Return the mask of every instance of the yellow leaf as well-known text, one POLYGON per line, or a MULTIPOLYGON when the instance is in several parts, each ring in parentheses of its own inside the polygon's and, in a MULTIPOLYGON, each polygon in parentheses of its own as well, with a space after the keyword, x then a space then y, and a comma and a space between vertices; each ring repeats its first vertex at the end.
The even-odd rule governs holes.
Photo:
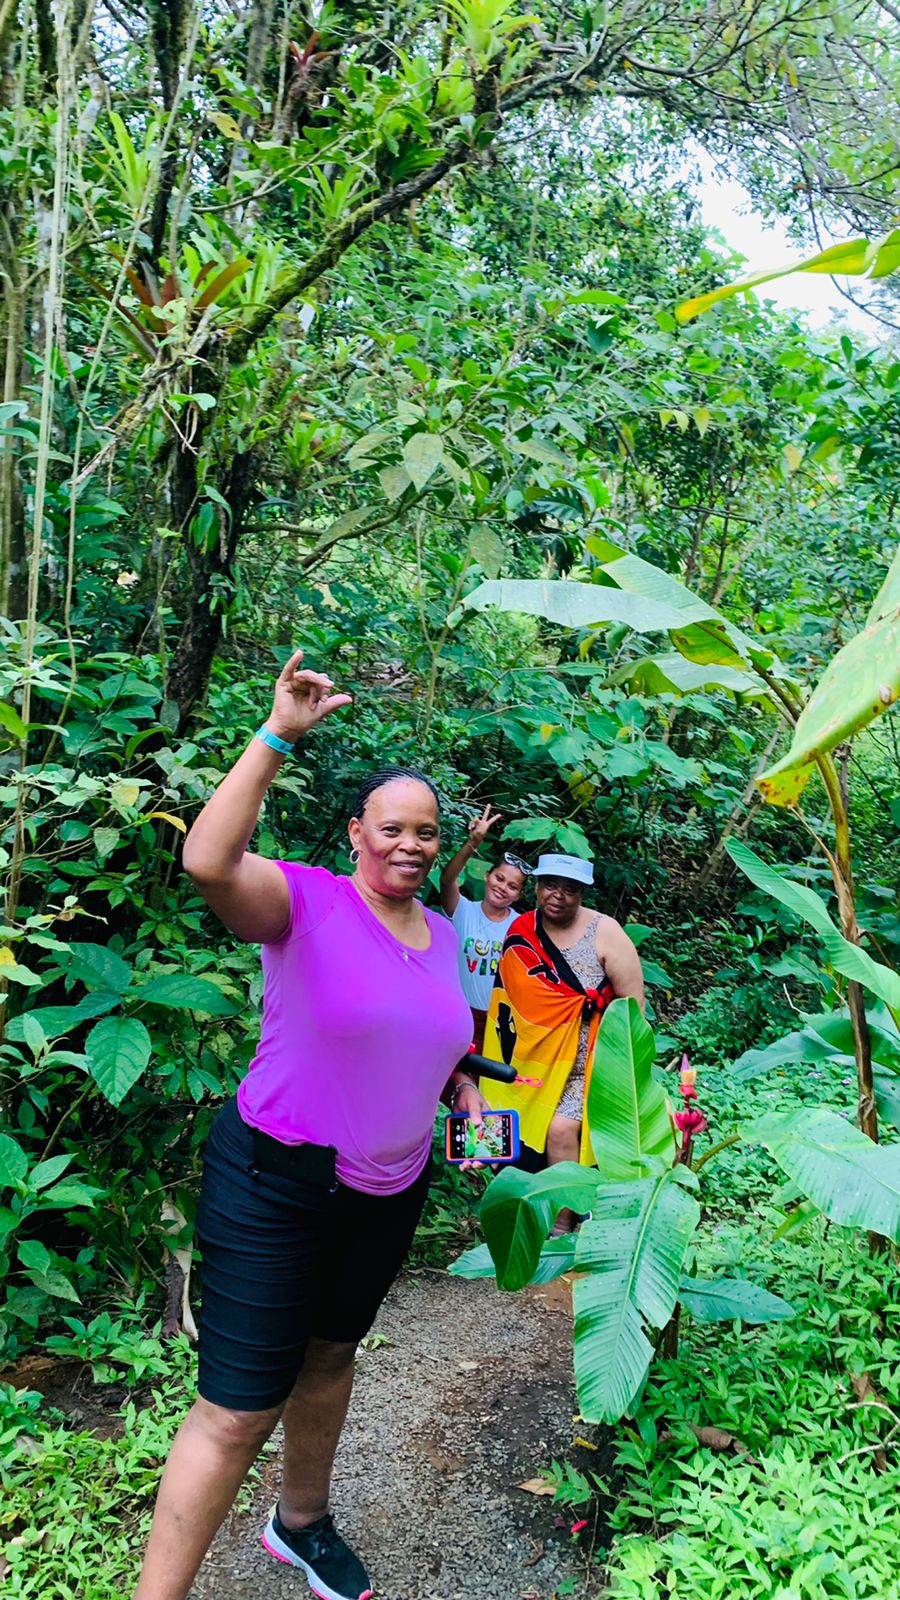
POLYGON ((694 410, 693 415, 694 421, 701 438, 705 436, 711 420, 711 413, 707 408, 701 407, 694 410))
POLYGON ((11 966, 16 965, 15 958, 12 952, 8 946, 0 947, 0 967, 5 966, 11 966))
POLYGON ((788 442, 784 445, 783 452, 786 468, 788 475, 793 475, 800 468, 804 455, 804 449, 796 444, 788 442))
POLYGON ((555 731, 554 725, 545 722, 540 725, 540 736, 544 742, 549 741, 555 731))
POLYGON ((161 811, 154 811, 147 814, 142 820, 150 820, 157 818, 166 821, 182 833, 186 834, 187 828, 183 820, 167 812, 161 811))
POLYGON ((533 1478, 520 1483, 516 1487, 533 1495, 553 1497, 555 1491, 553 1484, 542 1478, 533 1478))
POLYGON ((241 130, 235 119, 230 114, 218 112, 210 112, 210 119, 225 136, 231 139, 236 140, 241 138, 241 130))
POLYGON ((690 420, 688 413, 682 410, 675 410, 673 414, 674 419, 679 429, 682 433, 686 432, 689 426, 690 420))
POLYGON ((594 1451, 598 1449, 598 1445, 580 1436, 574 1436, 573 1440, 573 1444, 594 1451))
POLYGON ((672 420, 673 412, 669 410, 660 410, 658 414, 660 425, 664 427, 672 420))
POLYGON ((140 793, 140 786, 136 783, 118 779, 112 786, 110 793, 111 800, 116 806, 130 807, 137 803, 140 793))

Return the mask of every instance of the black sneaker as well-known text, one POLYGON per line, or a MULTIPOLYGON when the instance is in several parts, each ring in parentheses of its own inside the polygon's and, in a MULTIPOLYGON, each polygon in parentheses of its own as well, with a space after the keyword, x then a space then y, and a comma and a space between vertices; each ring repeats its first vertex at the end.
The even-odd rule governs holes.
POLYGON ((336 1531, 332 1514, 327 1514, 310 1525, 294 1530, 288 1530, 281 1521, 277 1505, 262 1536, 262 1544, 270 1554, 289 1565, 303 1569, 314 1592, 322 1600, 369 1600, 373 1593, 368 1576, 361 1562, 336 1531))

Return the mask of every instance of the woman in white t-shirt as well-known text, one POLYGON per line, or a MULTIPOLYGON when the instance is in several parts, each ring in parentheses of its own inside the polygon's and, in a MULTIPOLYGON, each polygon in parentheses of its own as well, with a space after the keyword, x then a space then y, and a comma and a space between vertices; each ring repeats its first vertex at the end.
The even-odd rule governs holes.
POLYGON ((485 877, 483 898, 479 904, 460 894, 459 881, 468 863, 500 815, 492 812, 489 804, 479 817, 473 818, 468 825, 468 839, 442 871, 440 883, 442 907, 453 923, 458 938, 461 986, 472 1011, 474 1044, 479 1052, 482 1048, 487 1009, 504 939, 510 925, 517 915, 513 902, 521 895, 531 868, 518 857, 509 853, 501 853, 485 877))

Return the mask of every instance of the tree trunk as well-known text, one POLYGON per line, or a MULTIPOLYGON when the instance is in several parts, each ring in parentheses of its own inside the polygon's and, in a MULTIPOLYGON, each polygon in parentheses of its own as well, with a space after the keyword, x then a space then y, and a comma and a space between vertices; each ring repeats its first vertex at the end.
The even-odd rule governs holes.
MULTIPOLYGON (((257 459, 253 451, 234 456, 221 491, 231 510, 230 522, 221 521, 218 539, 214 547, 201 549, 191 542, 188 528, 196 500, 196 456, 176 467, 175 478, 183 474, 177 492, 183 501, 193 471, 193 498, 177 524, 183 531, 190 576, 190 596, 186 618, 173 658, 168 680, 169 695, 179 707, 179 729, 183 730, 189 723, 196 707, 205 694, 212 665, 222 632, 223 585, 232 580, 237 555, 248 512, 256 498, 254 490, 257 459)), ((179 452, 179 461, 189 452, 179 452)))
MULTIPOLYGON (((149 10, 154 51, 164 107, 167 113, 171 111, 178 86, 190 15, 190 0, 155 0, 149 10)), ((176 183, 179 154, 179 140, 173 139, 161 162, 149 229, 151 240, 150 263, 154 269, 158 268, 165 240, 170 200, 176 183)), ((172 262, 169 267, 174 271, 176 263, 172 262)))
MULTIPOLYGON (((826 786, 835 824, 835 851, 830 863, 838 902, 842 934, 850 943, 859 944, 859 929, 856 916, 850 848, 848 763, 850 747, 844 746, 840 753, 840 773, 830 756, 820 758, 818 764, 826 786)), ((865 997, 860 985, 852 980, 848 985, 847 1000, 853 1031, 857 1078, 858 1107, 858 1126, 873 1142, 878 1143, 878 1125, 872 1064, 871 1041, 865 1009, 865 997)), ((869 1232, 870 1253, 876 1254, 886 1250, 887 1240, 878 1233, 869 1232)))
MULTIPOLYGON (((17 457, 19 441, 9 434, 0 441, 0 612, 14 619, 23 618, 27 608, 27 569, 25 544, 26 534, 23 497, 17 457)), ((25 324, 23 295, 15 277, 15 264, 7 260, 3 262, 6 285, 5 302, 5 346, 3 400, 9 402, 20 397, 25 324)), ((11 238, 15 241, 16 233, 10 208, 7 214, 11 238)))
MULTIPOLYGON (((860 935, 856 914, 850 847, 849 816, 849 749, 845 745, 841 751, 838 787, 839 812, 835 810, 835 856, 832 865, 832 873, 837 893, 842 933, 849 942, 859 945, 860 935)), ((877 1115, 872 1070, 871 1042, 865 1010, 865 1000, 862 986, 851 981, 848 985, 847 1001, 854 1033, 858 1086, 858 1118, 860 1129, 878 1143, 877 1115)))

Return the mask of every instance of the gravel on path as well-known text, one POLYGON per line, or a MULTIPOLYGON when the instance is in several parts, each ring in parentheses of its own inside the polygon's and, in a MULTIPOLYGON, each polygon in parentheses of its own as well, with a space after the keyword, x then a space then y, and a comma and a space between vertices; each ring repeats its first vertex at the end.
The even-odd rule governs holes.
MULTIPOLYGON (((535 1477, 551 1458, 570 1455, 577 1411, 571 1372, 571 1302, 562 1281, 513 1296, 499 1293, 491 1280, 467 1282, 440 1274, 409 1274, 396 1283, 380 1313, 371 1347, 361 1351, 350 1414, 337 1456, 332 1502, 339 1528, 366 1562, 378 1600, 551 1600, 560 1581, 577 1575, 579 1595, 584 1596, 585 1554, 568 1527, 555 1527, 556 1506, 517 1487, 524 1480, 535 1477)), ((260 1533, 278 1490, 278 1446, 266 1457, 250 1510, 232 1513, 201 1569, 191 1600, 304 1600, 309 1591, 303 1574, 275 1562, 260 1546, 260 1533)))

